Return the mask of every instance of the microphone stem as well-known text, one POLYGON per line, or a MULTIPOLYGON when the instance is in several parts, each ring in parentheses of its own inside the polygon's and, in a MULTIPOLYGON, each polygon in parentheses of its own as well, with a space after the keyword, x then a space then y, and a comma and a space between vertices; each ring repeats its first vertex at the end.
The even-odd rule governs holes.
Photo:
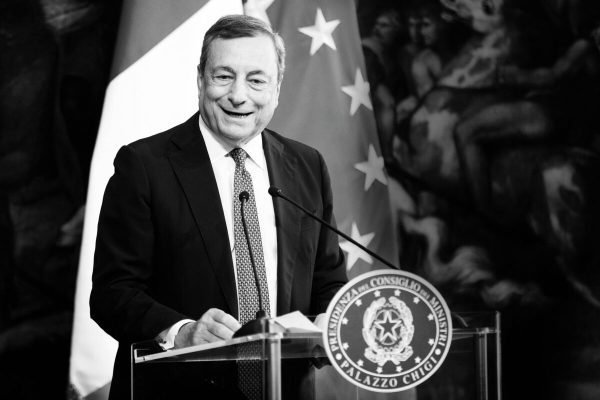
POLYGON ((296 206, 312 218, 320 222, 332 230, 336 233, 341 236, 355 245, 359 248, 389 267, 395 269, 401 269, 382 257, 367 248, 356 241, 346 234, 342 232, 324 220, 317 216, 313 213, 309 211, 301 205, 284 195, 281 191, 277 191, 276 195, 296 206))
POLYGON ((244 205, 247 200, 242 199, 240 202, 240 207, 242 223, 247 244, 251 263, 252 269, 254 275, 256 288, 257 288, 259 304, 260 309, 257 313, 257 318, 259 313, 264 312, 264 308, 263 303, 260 283, 257 271, 254 257, 251 242, 250 244, 249 236, 247 228, 245 216, 244 205))

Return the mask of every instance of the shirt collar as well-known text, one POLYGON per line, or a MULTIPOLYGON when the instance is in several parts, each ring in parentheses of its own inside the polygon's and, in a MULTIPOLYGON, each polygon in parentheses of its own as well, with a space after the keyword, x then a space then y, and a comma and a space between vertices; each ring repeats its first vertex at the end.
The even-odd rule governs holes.
MULTIPOLYGON (((199 125, 201 133, 204 139, 211 163, 213 163, 227 156, 234 147, 231 146, 218 140, 215 133, 207 127, 200 114, 199 113, 199 125)), ((241 147, 245 150, 251 160, 262 169, 266 169, 266 161, 262 145, 262 135, 256 135, 247 143, 241 147)))

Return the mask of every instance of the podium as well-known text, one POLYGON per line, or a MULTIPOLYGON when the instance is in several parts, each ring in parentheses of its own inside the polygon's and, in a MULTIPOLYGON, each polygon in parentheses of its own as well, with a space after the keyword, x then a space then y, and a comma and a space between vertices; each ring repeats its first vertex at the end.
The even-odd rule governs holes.
MULTIPOLYGON (((153 342, 134 343, 131 349, 131 375, 132 399, 146 399, 157 393, 156 387, 162 384, 175 386, 191 382, 172 383, 161 371, 167 367, 189 367, 194 371, 183 374, 176 373, 175 379, 194 380, 199 390, 211 384, 216 391, 222 390, 226 393, 220 398, 243 397, 235 388, 236 361, 249 360, 260 366, 261 378, 264 383, 264 399, 272 400, 287 399, 282 393, 282 381, 294 377, 286 376, 286 362, 301 361, 311 365, 316 377, 315 399, 320 400, 340 398, 370 399, 417 399, 458 398, 468 400, 501 400, 501 368, 500 315, 496 312, 463 312, 452 314, 454 328, 452 345, 444 363, 432 377, 417 387, 395 393, 378 393, 355 387, 344 379, 329 365, 323 345, 322 334, 313 332, 285 332, 275 327, 268 333, 256 334, 219 342, 194 346, 178 350, 160 351, 153 342), (152 369, 155 373, 149 374, 152 369)), ((166 388, 166 394, 172 389, 166 388)))

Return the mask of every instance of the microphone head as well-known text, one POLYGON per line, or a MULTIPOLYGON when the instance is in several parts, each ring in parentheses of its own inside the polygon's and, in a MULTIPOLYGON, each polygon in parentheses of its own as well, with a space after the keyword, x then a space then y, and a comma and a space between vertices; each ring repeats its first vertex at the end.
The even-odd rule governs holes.
POLYGON ((281 189, 278 188, 274 186, 272 186, 268 189, 268 193, 272 196, 275 197, 279 196, 282 192, 281 189))
POLYGON ((248 201, 249 199, 249 193, 246 191, 242 191, 239 195, 239 200, 242 202, 248 201))

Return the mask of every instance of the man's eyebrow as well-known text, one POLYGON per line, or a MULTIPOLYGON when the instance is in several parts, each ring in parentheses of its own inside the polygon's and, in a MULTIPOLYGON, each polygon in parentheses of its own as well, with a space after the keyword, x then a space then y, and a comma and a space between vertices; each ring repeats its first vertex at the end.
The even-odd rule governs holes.
MULTIPOLYGON (((213 68, 213 73, 225 71, 227 72, 235 75, 236 73, 234 69, 230 67, 226 66, 220 66, 218 65, 213 68)), ((267 72, 261 69, 255 69, 257 70, 252 70, 246 74, 248 75, 246 76, 252 76, 261 75, 268 76, 267 72)))
POLYGON ((215 66, 212 71, 213 73, 217 71, 223 71, 223 70, 230 73, 234 74, 235 72, 233 69, 227 66, 215 66))
POLYGON ((268 76, 268 75, 265 71, 258 69, 260 70, 253 70, 248 73, 247 76, 261 75, 268 76))

